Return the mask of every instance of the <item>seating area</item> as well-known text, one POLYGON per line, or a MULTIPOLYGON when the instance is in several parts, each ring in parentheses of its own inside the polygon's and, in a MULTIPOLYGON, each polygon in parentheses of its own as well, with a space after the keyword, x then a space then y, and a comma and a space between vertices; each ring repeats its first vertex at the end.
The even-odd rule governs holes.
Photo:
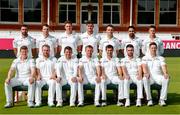
MULTIPOLYGON (((15 91, 26 91, 28 90, 28 86, 23 86, 23 85, 21 86, 17 86, 13 87, 13 101, 15 96, 15 91)), ((107 86, 107 90, 113 90, 115 93, 115 97, 117 97, 117 95, 118 85, 112 84, 108 84, 107 86)), ((161 97, 160 96, 160 94, 161 86, 157 84, 153 84, 152 86, 151 84, 151 90, 156 90, 157 92, 157 98, 161 97)), ((95 85, 89 84, 87 84, 83 86, 84 90, 93 90, 95 89, 95 85)), ((137 88, 135 84, 133 82, 130 86, 130 89, 133 90, 134 90, 134 94, 136 95, 136 88, 137 88)), ((63 90, 70 90, 70 85, 67 84, 63 86, 62 89, 63 90)), ((44 85, 42 88, 42 91, 47 91, 48 89, 48 85, 44 85)), ((14 106, 14 101, 13 104, 14 106)))

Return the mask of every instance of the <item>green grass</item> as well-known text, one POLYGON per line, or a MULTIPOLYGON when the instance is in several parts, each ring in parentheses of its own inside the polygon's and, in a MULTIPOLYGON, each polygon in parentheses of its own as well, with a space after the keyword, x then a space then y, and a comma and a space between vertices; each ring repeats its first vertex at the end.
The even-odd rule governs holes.
MULTIPOLYGON (((141 107, 135 107, 134 103, 132 106, 128 108, 122 107, 118 107, 115 105, 116 103, 113 98, 113 95, 111 91, 109 91, 108 96, 108 101, 110 104, 109 106, 97 108, 92 105, 94 104, 87 105, 81 108, 76 107, 72 108, 68 106, 68 103, 64 103, 67 104, 61 108, 51 108, 46 105, 39 108, 29 108, 26 106, 26 102, 21 102, 17 104, 15 104, 15 107, 7 109, 4 108, 5 101, 4 88, 4 81, 7 75, 7 72, 9 68, 12 61, 12 59, 0 59, 0 89, 1 93, 0 98, 0 114, 39 114, 88 114, 136 114, 180 114, 180 64, 180 58, 166 58, 166 61, 168 65, 168 69, 171 77, 169 87, 168 96, 168 100, 167 102, 168 106, 164 107, 160 107, 160 106, 156 104, 157 105, 150 107, 146 107, 148 106, 144 105, 141 107)), ((93 99, 92 95, 88 94, 85 98, 86 102, 91 103, 89 102, 93 103, 93 99)), ((46 98, 45 95, 44 98, 46 98)))

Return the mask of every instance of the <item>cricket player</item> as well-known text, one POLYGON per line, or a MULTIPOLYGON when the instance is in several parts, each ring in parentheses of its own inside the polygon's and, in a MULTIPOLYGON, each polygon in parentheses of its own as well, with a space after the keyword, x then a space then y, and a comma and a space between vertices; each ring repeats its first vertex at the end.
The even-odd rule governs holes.
MULTIPOLYGON (((35 58, 36 54, 36 47, 35 49, 36 45, 35 47, 36 43, 35 44, 36 40, 29 35, 28 32, 28 27, 27 25, 23 25, 22 24, 21 29, 20 31, 21 35, 13 40, 13 44, 14 52, 15 56, 18 57, 20 56, 20 50, 21 46, 27 46, 28 50, 28 57, 31 58, 35 58)), ((21 99, 23 100, 25 96, 25 92, 19 91, 18 91, 15 96, 15 100, 14 101, 16 102, 21 99)))
POLYGON ((50 54, 50 46, 45 44, 45 45, 42 46, 42 50, 43 56, 36 59, 37 76, 36 83, 35 99, 36 105, 35 103, 35 107, 37 107, 41 106, 41 98, 42 90, 41 88, 45 85, 47 84, 49 86, 48 93, 48 106, 51 107, 55 106, 54 103, 53 104, 56 88, 56 81, 57 77, 56 79, 55 69, 55 65, 57 61, 58 60, 54 57, 51 57, 50 54))
POLYGON ((113 34, 114 30, 114 27, 112 25, 108 25, 106 28, 106 36, 105 37, 101 39, 99 47, 100 53, 100 54, 102 57, 106 57, 106 46, 108 45, 112 45, 114 50, 113 51, 113 57, 117 57, 119 53, 120 48, 120 44, 121 45, 119 41, 116 37, 115 38, 113 34))
POLYGON ((149 106, 153 105, 151 93, 150 85, 154 83, 158 84, 162 86, 161 91, 159 102, 160 107, 161 106, 165 106, 166 105, 165 101, 167 100, 167 94, 169 79, 169 75, 167 69, 167 65, 166 65, 164 57, 160 56, 157 54, 158 46, 155 42, 151 42, 149 45, 150 56, 144 56, 142 59, 144 74, 143 80, 144 82, 144 86, 148 102, 147 105, 149 106))
POLYGON ((20 55, 20 50, 21 46, 27 46, 28 50, 28 57, 31 58, 36 56, 36 50, 35 46, 36 48, 35 44, 36 40, 29 35, 28 34, 28 26, 26 25, 22 25, 21 28, 21 35, 19 37, 14 39, 13 41, 14 55, 15 53, 16 57, 19 57, 20 55))
POLYGON ((93 33, 95 32, 94 31, 93 28, 94 30, 94 25, 92 21, 87 21, 86 26, 86 32, 81 35, 80 36, 82 44, 82 56, 86 56, 85 48, 88 44, 89 45, 93 46, 93 57, 97 57, 98 53, 98 46, 101 39, 102 38, 98 35, 93 33))
POLYGON ((107 53, 106 57, 101 58, 100 63, 101 63, 102 73, 101 80, 102 78, 101 82, 102 94, 102 106, 106 106, 106 85, 111 83, 119 85, 118 86, 118 99, 117 106, 121 106, 123 105, 122 101, 124 98, 124 86, 123 88, 124 83, 123 83, 124 81, 122 75, 122 71, 120 65, 120 60, 118 58, 114 57, 113 56, 113 51, 114 49, 112 45, 107 45, 105 49, 106 53, 107 53))
POLYGON ((136 105, 137 107, 141 106, 141 100, 143 97, 143 86, 142 75, 141 60, 135 56, 134 55, 134 46, 132 44, 128 44, 126 47, 127 56, 121 60, 121 64, 123 72, 124 78, 124 98, 126 99, 125 103, 125 107, 129 107, 130 105, 130 85, 131 83, 135 83, 137 86, 137 96, 136 105))
POLYGON ((50 56, 53 57, 56 55, 57 51, 57 40, 53 35, 52 37, 49 33, 49 25, 46 24, 42 26, 42 33, 41 37, 37 38, 36 41, 36 48, 38 53, 38 57, 41 57, 39 56, 43 57, 42 46, 46 44, 50 46, 50 56))
MULTIPOLYGON (((64 56, 60 57, 58 60, 57 64, 59 65, 57 69, 56 67, 56 72, 58 73, 62 73, 59 75, 57 74, 57 76, 61 78, 65 78, 66 82, 67 81, 71 88, 70 89, 70 107, 74 107, 75 105, 76 97, 77 93, 78 77, 77 79, 78 71, 78 60, 77 58, 72 56, 72 48, 68 46, 67 45, 64 49, 64 56)), ((79 101, 79 104, 81 104, 83 103, 79 101)))
MULTIPOLYGON (((80 57, 79 64, 79 74, 78 81, 81 83, 78 83, 78 91, 83 92, 83 84, 89 84, 87 83, 94 84, 95 86, 95 92, 94 105, 98 107, 99 106, 100 106, 99 100, 100 96, 101 86, 101 78, 100 73, 101 75, 100 64, 98 58, 96 58, 92 56, 93 54, 93 47, 91 45, 87 45, 85 48, 86 55, 81 58, 80 57)), ((82 94, 84 93, 80 94, 80 101, 83 102, 84 100, 84 94, 82 94)), ((80 106, 82 106, 81 104, 80 106)))
POLYGON ((64 25, 65 29, 65 32, 62 34, 61 35, 58 39, 58 43, 61 57, 62 56, 64 56, 64 49, 66 46, 70 46, 72 49, 73 56, 77 56, 78 52, 79 49, 80 51, 81 44, 80 39, 77 34, 73 33, 72 26, 72 22, 70 21, 65 21, 65 27, 64 25))
POLYGON ((7 102, 5 106, 3 107, 7 108, 12 107, 13 100, 12 99, 12 88, 16 86, 23 85, 28 86, 28 97, 27 104, 28 102, 28 107, 33 107, 34 105, 33 101, 34 101, 35 82, 35 63, 33 59, 29 58, 28 57, 28 47, 26 46, 21 46, 20 49, 20 56, 16 59, 13 62, 9 70, 8 75, 5 81, 5 88, 6 102, 7 102), (13 77, 15 71, 15 77, 13 77))
POLYGON ((149 51, 150 53, 149 49, 149 45, 151 42, 155 42, 157 45, 157 55, 162 55, 164 53, 164 49, 162 40, 156 36, 156 27, 154 26, 150 26, 149 29, 149 38, 148 39, 144 39, 143 43, 142 44, 142 53, 145 55, 149 55, 149 51))
POLYGON ((128 38, 122 39, 121 44, 121 48, 123 51, 125 58, 127 56, 126 47, 128 44, 133 44, 134 48, 134 56, 139 57, 140 55, 142 44, 142 40, 135 35, 136 31, 135 33, 135 27, 133 26, 129 26, 128 29, 128 38))

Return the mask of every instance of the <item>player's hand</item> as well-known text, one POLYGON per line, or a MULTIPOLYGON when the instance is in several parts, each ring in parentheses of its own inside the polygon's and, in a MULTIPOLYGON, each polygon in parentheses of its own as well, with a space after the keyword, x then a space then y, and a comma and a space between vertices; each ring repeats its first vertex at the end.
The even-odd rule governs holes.
POLYGON ((56 80, 56 77, 52 77, 51 75, 50 79, 56 80))
POLYGON ((144 78, 145 76, 148 80, 150 78, 150 74, 146 73, 144 73, 144 78))
POLYGON ((130 76, 128 74, 127 76, 126 74, 125 79, 130 80, 130 76))
POLYGON ((10 83, 10 79, 8 77, 5 81, 6 84, 9 84, 10 83))
POLYGON ((120 81, 121 80, 123 80, 125 79, 121 76, 119 76, 120 81))
POLYGON ((39 75, 37 78, 37 81, 41 80, 41 77, 39 75))
POLYGON ((101 78, 100 77, 96 77, 96 79, 95 79, 97 83, 100 83, 101 82, 101 78))
POLYGON ((141 76, 137 76, 137 80, 142 80, 142 77, 141 76))
POLYGON ((56 78, 57 83, 60 83, 62 79, 63 78, 57 77, 59 78, 56 78))
POLYGON ((102 75, 101 78, 102 79, 104 79, 105 81, 106 77, 107 76, 102 75))
POLYGON ((77 78, 76 77, 72 77, 71 80, 71 81, 75 83, 76 81, 77 83, 77 78))
POLYGON ((164 74, 164 78, 167 79, 169 78, 169 75, 168 74, 164 74))
POLYGON ((30 77, 29 79, 29 83, 32 84, 34 83, 34 78, 30 77))
POLYGON ((83 78, 81 77, 77 77, 78 82, 81 83, 83 82, 83 78))

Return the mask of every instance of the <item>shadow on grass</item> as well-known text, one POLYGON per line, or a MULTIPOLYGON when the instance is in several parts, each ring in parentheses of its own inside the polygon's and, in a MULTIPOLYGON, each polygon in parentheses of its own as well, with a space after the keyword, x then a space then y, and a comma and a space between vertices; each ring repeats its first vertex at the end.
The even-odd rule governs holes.
MULTIPOLYGON (((168 106, 171 105, 180 105, 180 94, 174 93, 168 93, 168 97, 167 102, 166 100, 168 106)), ((90 93, 86 94, 85 95, 84 100, 84 104, 85 106, 90 105, 94 105, 94 94, 90 93)), ((107 93, 107 104, 110 105, 116 105, 117 103, 117 99, 115 95, 116 94, 111 93, 107 93)), ((22 102, 15 103, 15 107, 27 106, 27 105, 26 101, 22 101, 22 102)), ((135 95, 131 93, 131 98, 130 96, 131 101, 131 105, 135 105, 136 100, 136 96, 135 95)), ((48 106, 47 103, 47 95, 45 96, 43 96, 42 101, 42 106, 48 106)), ((153 95, 153 101, 156 106, 158 103, 157 95, 154 92, 153 95)), ((65 102, 63 102, 63 106, 69 106, 69 94, 68 94, 65 102)), ((146 101, 144 98, 142 101, 143 106, 144 105, 146 105, 146 101)), ((77 104, 78 104, 77 100, 76 103, 77 104)))

